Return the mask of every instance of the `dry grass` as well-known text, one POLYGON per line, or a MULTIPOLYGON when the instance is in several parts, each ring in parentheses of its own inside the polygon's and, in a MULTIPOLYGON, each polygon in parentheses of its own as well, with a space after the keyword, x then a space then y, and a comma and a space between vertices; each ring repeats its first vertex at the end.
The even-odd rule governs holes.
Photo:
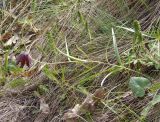
MULTIPOLYGON (((86 91, 93 93, 96 89, 100 87, 101 82, 108 73, 108 69, 117 64, 112 45, 111 28, 117 25, 121 25, 126 22, 129 27, 135 17, 141 22, 143 30, 151 30, 152 27, 159 27, 159 17, 160 3, 158 0, 150 1, 148 0, 146 4, 148 8, 137 0, 128 0, 123 7, 115 0, 93 1, 89 2, 83 1, 77 2, 76 0, 72 2, 70 1, 65 2, 65 1, 53 3, 53 1, 49 2, 42 0, 35 2, 32 0, 24 0, 22 1, 14 0, 10 2, 6 1, 6 5, 2 7, 3 10, 1 16, 0 32, 2 35, 7 32, 18 35, 20 39, 17 45, 12 47, 10 55, 16 55, 22 51, 29 51, 33 60, 33 67, 39 67, 43 65, 48 65, 50 70, 54 73, 56 80, 47 78, 43 71, 38 72, 36 75, 24 78, 29 81, 27 86, 17 89, 6 91, 2 86, 3 92, 0 101, 0 121, 5 122, 30 122, 34 121, 55 122, 62 121, 64 113, 78 103, 82 103, 86 96, 86 91), (39 119, 40 116, 44 114, 40 112, 40 101, 41 97, 45 98, 46 103, 49 105, 50 111, 43 119, 39 119), (39 97, 35 94, 40 84, 42 85, 46 85, 50 91, 39 97), (78 15, 78 11, 82 14, 82 18, 78 15), (67 54, 67 48, 69 54, 67 54)), ((129 91, 128 82, 129 77, 137 73, 133 69, 127 70, 127 69, 109 77, 105 82, 104 86, 107 92, 106 98, 97 106, 94 113, 89 113, 83 116, 83 120, 88 121, 103 122, 107 122, 111 121, 115 122, 122 121, 137 121, 140 116, 140 112, 146 104, 152 98, 146 97, 142 99, 134 98, 132 94, 124 98, 119 96, 125 96, 125 93, 129 91)), ((121 29, 116 29, 116 35, 118 48, 121 56, 123 52, 124 52, 131 48, 132 35, 128 33, 124 33, 121 29)), ((154 71, 146 69, 143 73, 148 75, 155 79, 154 71)), ((4 55, 0 56, 3 60, 4 55)), ((7 77, 10 79, 13 77, 9 76, 7 77)))

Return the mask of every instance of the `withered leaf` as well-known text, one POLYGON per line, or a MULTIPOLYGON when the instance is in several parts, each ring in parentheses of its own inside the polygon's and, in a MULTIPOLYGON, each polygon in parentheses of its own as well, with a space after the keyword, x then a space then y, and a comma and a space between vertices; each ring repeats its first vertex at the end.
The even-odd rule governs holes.
POLYGON ((0 36, 0 41, 5 42, 9 40, 13 35, 13 33, 11 32, 7 32, 3 34, 0 36))
POLYGON ((5 47, 9 46, 13 46, 11 45, 16 44, 17 40, 19 40, 18 34, 17 36, 16 34, 10 38, 4 45, 5 47))
POLYGON ((50 111, 49 106, 45 101, 44 98, 41 98, 40 101, 40 111, 45 114, 49 114, 50 111))

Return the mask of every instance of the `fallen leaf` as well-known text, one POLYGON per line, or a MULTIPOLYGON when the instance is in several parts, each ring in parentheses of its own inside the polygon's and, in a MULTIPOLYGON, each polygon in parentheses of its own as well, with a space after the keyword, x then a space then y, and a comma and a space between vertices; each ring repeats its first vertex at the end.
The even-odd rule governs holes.
POLYGON ((0 49, 0 55, 2 55, 6 52, 4 50, 0 49))
POLYGON ((93 94, 89 93, 83 102, 80 104, 75 105, 75 107, 64 114, 63 119, 67 122, 78 122, 78 118, 83 114, 85 114, 87 112, 93 112, 95 109, 96 104, 102 99, 105 97, 105 92, 104 88, 100 88, 96 90, 93 94))
POLYGON ((36 74, 37 72, 38 74, 39 69, 40 68, 36 67, 33 69, 28 70, 30 71, 26 71, 22 73, 21 72, 21 76, 26 77, 30 77, 36 74))
POLYGON ((129 91, 125 93, 124 93, 122 97, 123 98, 125 98, 132 94, 132 93, 133 92, 129 91))
POLYGON ((3 34, 0 36, 0 41, 6 42, 7 41, 13 36, 13 33, 11 32, 7 32, 3 34))
POLYGON ((104 99, 106 93, 104 89, 105 88, 101 88, 97 89, 94 93, 94 95, 95 99, 99 100, 104 99))
POLYGON ((92 112, 94 111, 95 107, 96 100, 94 100, 94 95, 92 94, 88 94, 86 98, 82 104, 81 107, 82 109, 80 110, 83 110, 83 113, 87 111, 92 112))
POLYGON ((15 34, 15 35, 10 38, 4 45, 4 47, 11 46, 14 44, 16 44, 16 43, 19 39, 18 35, 15 34))
POLYGON ((41 98, 40 101, 40 111, 45 114, 49 114, 50 111, 49 106, 45 101, 44 98, 41 98))
POLYGON ((63 117, 65 121, 66 120, 73 118, 71 119, 76 118, 77 118, 79 114, 81 107, 78 103, 76 106, 75 104, 75 107, 67 112, 68 113, 65 113, 63 117))

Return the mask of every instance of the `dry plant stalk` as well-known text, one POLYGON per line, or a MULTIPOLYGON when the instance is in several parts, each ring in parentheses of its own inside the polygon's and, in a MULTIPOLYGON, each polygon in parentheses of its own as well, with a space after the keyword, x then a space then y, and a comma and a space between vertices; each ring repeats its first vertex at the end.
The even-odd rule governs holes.
POLYGON ((47 117, 50 112, 50 109, 48 104, 46 103, 44 98, 40 98, 40 112, 37 117, 34 121, 35 122, 43 122, 46 117, 47 117))
POLYGON ((79 104, 75 105, 75 107, 67 112, 67 113, 64 114, 63 118, 65 122, 78 122, 78 119, 79 117, 87 112, 93 112, 95 109, 97 103, 101 101, 100 100, 104 98, 105 97, 105 93, 106 93, 104 89, 105 88, 101 88, 97 89, 93 94, 88 94, 84 101, 83 100, 82 104, 79 104))

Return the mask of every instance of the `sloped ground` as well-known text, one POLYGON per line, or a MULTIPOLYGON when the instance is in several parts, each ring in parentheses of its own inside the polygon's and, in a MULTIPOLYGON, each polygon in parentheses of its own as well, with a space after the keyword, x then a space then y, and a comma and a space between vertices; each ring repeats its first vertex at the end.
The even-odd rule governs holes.
MULTIPOLYGON (((142 29, 149 32, 154 27, 159 29, 159 19, 160 3, 158 0, 150 1, 148 0, 145 5, 142 1, 132 0, 116 3, 115 0, 107 1, 66 1, 52 1, 38 0, 37 2, 33 0, 14 0, 12 1, 4 1, 0 3, 1 11, 1 42, 5 43, 13 37, 18 36, 16 43, 11 44, 9 48, 1 44, 1 55, 2 65, 5 63, 4 58, 8 49, 9 51, 9 57, 12 61, 21 51, 29 52, 32 58, 32 66, 29 70, 28 67, 23 67, 27 71, 23 71, 16 73, 12 72, 6 75, 1 86, 0 111, 0 121, 5 122, 53 122, 64 121, 64 114, 66 113, 76 105, 84 102, 89 93, 94 93, 97 89, 101 88, 101 83, 106 75, 113 71, 113 75, 108 76, 103 85, 105 92, 105 97, 99 102, 94 105, 94 110, 82 113, 79 121, 111 122, 128 121, 140 121, 140 113, 148 102, 152 99, 152 96, 146 96, 143 98, 135 98, 128 87, 128 81, 131 76, 139 75, 150 76, 153 81, 159 81, 159 72, 153 67, 142 66, 142 71, 139 73, 136 72, 134 67, 123 70, 111 68, 117 65, 117 62, 112 44, 112 37, 111 28, 113 27, 116 33, 117 43, 120 55, 124 57, 123 53, 130 49, 133 38, 133 35, 114 26, 123 25, 131 27, 134 19, 138 19, 142 25, 142 29), (26 81, 24 85, 18 85, 15 83, 18 87, 11 88, 7 86, 13 81, 13 79, 21 78, 26 81)), ((149 114, 147 121, 158 121, 159 116, 156 109, 153 109, 149 114)), ((76 121, 76 119, 66 121, 76 121)), ((150 39, 146 38, 147 42, 150 39)))

